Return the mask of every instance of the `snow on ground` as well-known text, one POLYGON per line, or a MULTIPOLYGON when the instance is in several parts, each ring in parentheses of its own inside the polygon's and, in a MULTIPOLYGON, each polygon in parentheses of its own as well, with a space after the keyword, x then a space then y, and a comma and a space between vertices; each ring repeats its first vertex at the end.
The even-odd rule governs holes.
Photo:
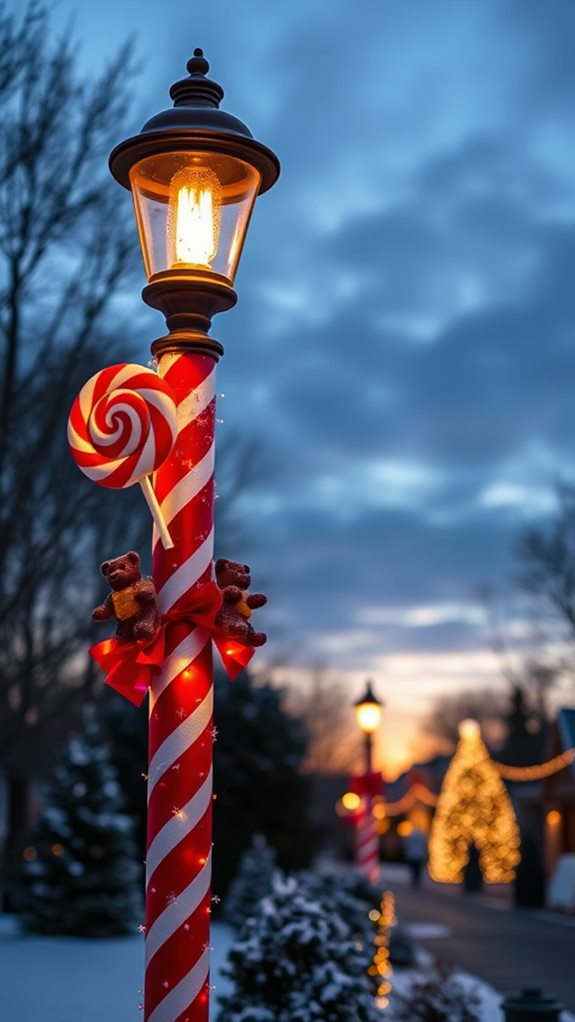
MULTIPOLYGON (((142 1014, 138 1007, 142 1000, 140 992, 143 980, 143 939, 139 936, 109 939, 90 939, 39 937, 20 934, 14 920, 4 916, 0 921, 0 1018, 5 1022, 87 1022, 141 1022, 142 1014)), ((215 922, 212 928, 212 982, 216 987, 216 994, 223 992, 228 984, 220 974, 234 933, 226 924, 215 922)), ((456 973, 464 985, 477 988, 481 1001, 481 1022, 502 1022, 501 995, 491 987, 464 973, 456 973)), ((394 990, 404 991, 415 974, 415 970, 395 971, 392 980, 394 990)), ((390 1010, 381 1016, 392 1022, 393 992, 390 1001, 390 1010)), ((575 1022, 575 1016, 564 1012, 561 1022, 575 1022)), ((421 966, 425 965, 426 957, 423 952, 421 966)))
MULTIPOLYGON (((33 936, 20 934, 13 920, 5 916, 0 922, 0 1018, 6 1022, 76 1022, 141 1022, 142 1013, 138 1006, 142 1001, 141 990, 143 983, 143 940, 140 936, 105 939, 89 939, 33 936)), ((219 972, 232 939, 232 931, 225 924, 215 923, 212 930, 212 981, 218 990, 224 990, 225 980, 220 979, 219 972)))

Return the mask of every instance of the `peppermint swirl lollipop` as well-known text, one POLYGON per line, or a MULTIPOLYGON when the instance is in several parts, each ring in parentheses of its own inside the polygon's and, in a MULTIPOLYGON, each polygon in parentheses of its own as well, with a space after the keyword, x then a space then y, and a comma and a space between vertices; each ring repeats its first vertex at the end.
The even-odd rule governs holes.
POLYGON ((175 442, 177 432, 176 407, 171 389, 155 372, 135 364, 120 363, 98 372, 87 381, 74 401, 68 421, 68 439, 73 459, 83 473, 98 484, 112 488, 126 488, 136 483, 140 484, 153 516, 164 547, 171 548, 173 544, 156 498, 150 477, 167 458, 175 442))

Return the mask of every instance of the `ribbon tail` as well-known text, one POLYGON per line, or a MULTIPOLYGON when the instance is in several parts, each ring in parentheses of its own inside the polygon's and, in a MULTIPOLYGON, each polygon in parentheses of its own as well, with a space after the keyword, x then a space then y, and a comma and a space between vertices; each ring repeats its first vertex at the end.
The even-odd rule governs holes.
POLYGON ((150 684, 150 668, 141 667, 137 668, 135 673, 132 665, 128 672, 119 665, 109 672, 104 679, 104 682, 137 707, 141 706, 144 700, 150 684))
POLYGON ((230 680, 234 680, 248 665, 255 653, 255 648, 217 634, 213 638, 222 660, 223 665, 230 680))
POLYGON ((114 639, 108 639, 90 648, 90 655, 106 673, 105 683, 111 687, 137 707, 141 706, 151 682, 153 671, 161 666, 164 645, 163 635, 159 635, 148 647, 140 647, 135 644, 120 644, 114 639))

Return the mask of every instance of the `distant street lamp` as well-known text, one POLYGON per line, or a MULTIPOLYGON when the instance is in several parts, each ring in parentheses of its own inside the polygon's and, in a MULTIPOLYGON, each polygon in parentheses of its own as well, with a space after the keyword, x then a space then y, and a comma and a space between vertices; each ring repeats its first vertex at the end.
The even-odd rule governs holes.
POLYGON ((380 726, 384 704, 373 692, 371 681, 367 681, 364 695, 354 703, 357 723, 365 738, 365 754, 366 774, 371 775, 373 768, 373 734, 380 726))
MULTIPOLYGON (((113 178, 132 192, 147 282, 141 295, 146 303, 164 314, 168 332, 151 345, 159 373, 174 393, 178 416, 178 436, 171 454, 154 475, 154 491, 174 544, 169 550, 154 536, 153 573, 160 611, 167 620, 163 668, 150 688, 146 915, 146 970, 144 1020, 208 1022, 211 893, 213 693, 212 636, 207 627, 191 627, 182 617, 182 607, 209 586, 212 577, 214 506, 215 365, 224 348, 209 333, 212 317, 237 303, 234 280, 255 198, 276 183, 280 164, 272 151, 256 140, 243 122, 219 108, 224 89, 206 76, 210 66, 198 48, 186 66, 189 74, 169 89, 174 106, 150 118, 140 133, 118 144, 109 158, 113 178)), ((226 640, 226 655, 237 656, 236 643, 226 640)))
POLYGON ((373 810, 373 799, 376 794, 380 794, 381 778, 374 775, 373 766, 373 735, 380 725, 384 703, 373 692, 372 683, 368 680, 363 696, 354 703, 357 723, 365 738, 365 779, 362 805, 357 827, 356 864, 359 870, 373 881, 377 881, 379 873, 379 842, 373 810))

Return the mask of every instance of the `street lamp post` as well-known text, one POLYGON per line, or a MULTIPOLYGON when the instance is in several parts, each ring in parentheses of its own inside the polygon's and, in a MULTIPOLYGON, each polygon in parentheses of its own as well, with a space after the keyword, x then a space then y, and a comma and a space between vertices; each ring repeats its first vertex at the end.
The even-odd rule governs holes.
POLYGON ((373 772, 373 735, 380 725, 384 703, 373 693, 372 683, 367 680, 365 693, 354 703, 357 723, 365 738, 365 769, 368 776, 373 772))
POLYGON ((256 196, 270 188, 279 176, 279 162, 272 151, 254 139, 244 123, 219 108, 223 88, 206 77, 210 67, 199 49, 187 64, 189 76, 170 87, 174 106, 149 119, 139 134, 120 143, 110 155, 111 174, 132 193, 148 284, 141 293, 145 302, 165 315, 168 332, 151 345, 160 373, 175 394, 179 432, 171 455, 155 474, 154 489, 175 547, 167 550, 154 532, 153 573, 160 611, 174 619, 165 632, 165 664, 152 683, 150 694, 146 900, 146 971, 144 1011, 145 1022, 207 1022, 209 1009, 209 958, 211 901, 213 692, 211 633, 178 618, 178 608, 211 579, 214 535, 214 466, 215 366, 224 349, 209 333, 212 316, 235 305, 234 278, 256 196))
POLYGON ((379 873, 379 844, 373 812, 374 781, 373 760, 373 735, 380 725, 384 705, 373 692, 372 683, 368 680, 365 692, 354 704, 358 726, 364 735, 365 747, 365 787, 357 829, 356 862, 358 869, 372 880, 377 880, 379 873))

